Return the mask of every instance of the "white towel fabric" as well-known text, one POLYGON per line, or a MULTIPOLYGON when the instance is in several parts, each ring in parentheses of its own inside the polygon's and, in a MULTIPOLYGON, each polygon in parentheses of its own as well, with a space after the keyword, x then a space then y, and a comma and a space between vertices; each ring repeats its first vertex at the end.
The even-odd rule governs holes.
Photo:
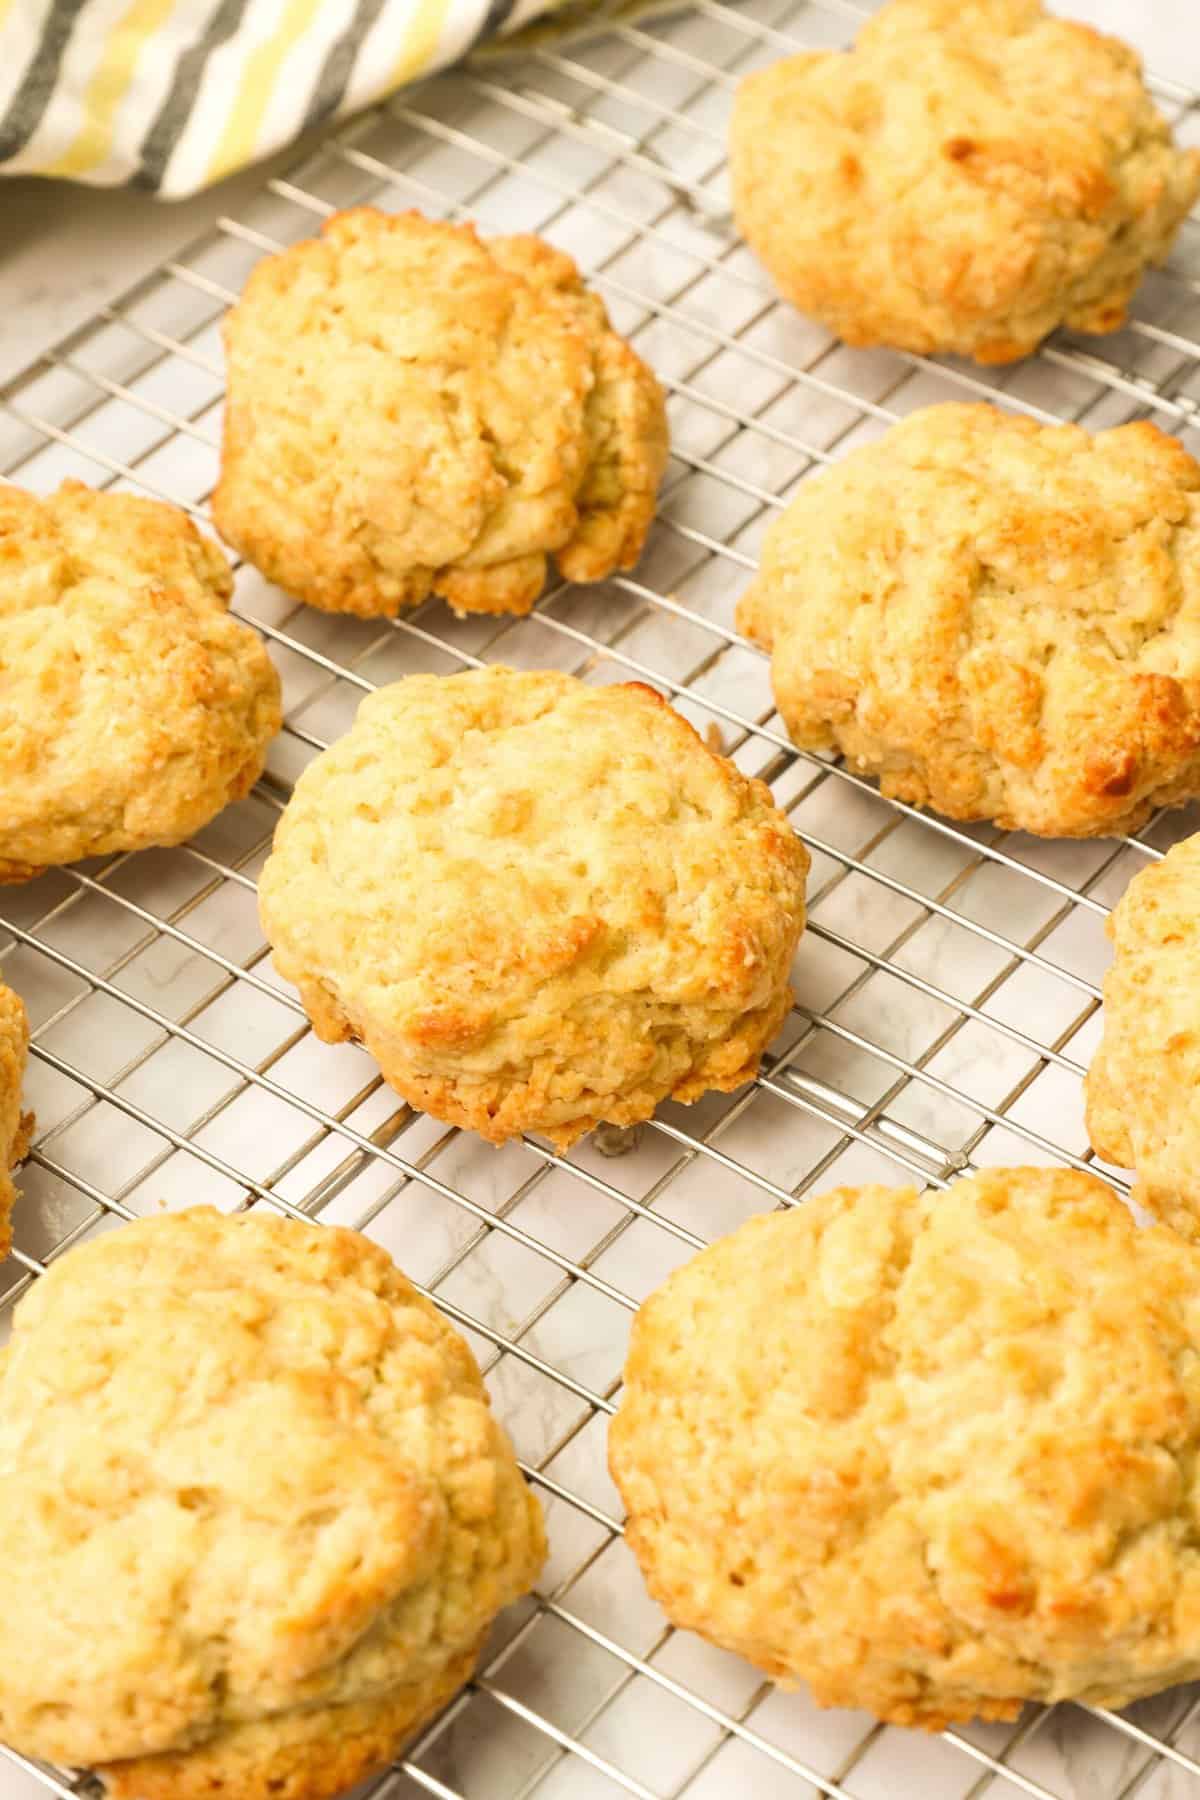
POLYGON ((322 119, 355 110, 458 58, 483 37, 514 30, 558 4, 558 0, 0 0, 0 172, 54 175, 97 185, 137 185, 173 198, 190 194, 279 147, 322 119))

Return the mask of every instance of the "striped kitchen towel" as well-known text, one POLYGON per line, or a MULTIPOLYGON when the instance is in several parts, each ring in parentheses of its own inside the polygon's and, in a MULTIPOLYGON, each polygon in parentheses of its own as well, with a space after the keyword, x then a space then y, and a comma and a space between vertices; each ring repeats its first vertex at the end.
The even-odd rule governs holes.
POLYGON ((559 0, 0 0, 0 173, 38 173, 103 185, 135 184, 171 198, 187 195, 275 149, 323 119, 359 108, 463 55, 484 36, 514 31, 557 5, 559 0))

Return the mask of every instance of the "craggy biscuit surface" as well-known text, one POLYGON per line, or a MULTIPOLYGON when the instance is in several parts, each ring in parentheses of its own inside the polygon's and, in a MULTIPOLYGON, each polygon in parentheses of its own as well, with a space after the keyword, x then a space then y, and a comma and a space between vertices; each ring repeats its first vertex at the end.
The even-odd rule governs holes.
POLYGON ((708 1088, 730 1089, 749 1079, 790 1006, 789 965, 803 925, 808 856, 765 787, 707 749, 689 725, 647 687, 591 687, 565 674, 491 668, 447 678, 412 676, 366 698, 351 731, 304 772, 279 827, 259 887, 262 920, 280 972, 296 984, 316 1030, 329 1041, 356 1037, 376 1056, 387 1080, 417 1107, 497 1141, 528 1129, 566 1145, 601 1120, 625 1125, 646 1118, 664 1097, 693 1101, 708 1088))
POLYGON ((786 297, 853 344, 960 353, 991 364, 1027 355, 1057 325, 1098 333, 1117 329, 1146 266, 1161 262, 1200 187, 1200 150, 1175 150, 1168 126, 1144 88, 1139 59, 1126 44, 1077 23, 1051 18, 1037 0, 890 0, 861 30, 852 52, 798 54, 748 76, 738 89, 731 130, 731 158, 738 225, 786 297))
POLYGON ((69 1764, 94 1763, 120 1800, 181 1800, 222 1791, 243 1800, 322 1800, 379 1768, 469 1674, 481 1639, 497 1611, 528 1589, 545 1553, 540 1508, 523 1481, 465 1342, 410 1285, 382 1249, 355 1233, 257 1214, 232 1218, 201 1208, 137 1222, 67 1254, 17 1307, 15 1336, 0 1365, 0 1572, 13 1597, 0 1619, 0 1736, 25 1753, 69 1764))
POLYGON ((1042 426, 986 406, 945 405, 918 412, 802 487, 767 533, 760 572, 738 607, 739 627, 771 651, 776 702, 796 743, 811 750, 839 750, 855 768, 878 776, 883 793, 961 819, 987 818, 1041 835, 1083 837, 1135 830, 1158 806, 1178 804, 1200 791, 1200 468, 1177 441, 1145 422, 1090 434, 1076 426, 1042 426))
POLYGON ((1103 1036, 1087 1076, 1087 1125, 1093 1147, 1105 1160, 1137 1172, 1134 1199, 1187 1238, 1200 1243, 1200 836, 1193 836, 1174 846, 1162 861, 1147 865, 1134 877, 1107 922, 1116 955, 1104 979, 1103 1036))
POLYGON ((990 1170, 935 1193, 872 1187, 836 1190, 787 1211, 754 1219, 674 1273, 642 1308, 634 1324, 621 1406, 610 1430, 610 1465, 629 1512, 627 1535, 653 1594, 673 1620, 744 1656, 785 1685, 807 1681, 820 1704, 863 1708, 890 1722, 936 1729, 953 1720, 1015 1717, 1024 1701, 1074 1699, 1113 1707, 1200 1675, 1200 1573, 1195 1522, 1200 1501, 1200 1254, 1161 1228, 1140 1231, 1113 1193, 1092 1176, 1057 1169, 990 1170))
POLYGON ((392 217, 364 206, 333 217, 319 236, 259 263, 226 324, 228 388, 221 477, 212 506, 221 533, 272 580, 316 607, 364 615, 391 615, 436 591, 459 612, 526 613, 544 586, 550 556, 570 580, 595 581, 635 562, 652 518, 667 447, 666 411, 658 381, 611 327, 601 300, 586 290, 571 259, 532 235, 480 240, 472 226, 430 221, 414 212, 392 217))
POLYGON ((44 867, 95 855, 181 842, 254 785, 281 720, 278 678, 257 633, 227 612, 233 584, 225 557, 175 508, 153 500, 95 491, 71 481, 46 500, 0 485, 0 881, 28 880, 44 867))
POLYGON ((7 1255, 12 1240, 11 1217, 17 1194, 10 1172, 26 1153, 33 1124, 32 1114, 23 1114, 21 1099, 28 1043, 28 1026, 24 1006, 16 994, 0 981, 0 1257, 7 1255))

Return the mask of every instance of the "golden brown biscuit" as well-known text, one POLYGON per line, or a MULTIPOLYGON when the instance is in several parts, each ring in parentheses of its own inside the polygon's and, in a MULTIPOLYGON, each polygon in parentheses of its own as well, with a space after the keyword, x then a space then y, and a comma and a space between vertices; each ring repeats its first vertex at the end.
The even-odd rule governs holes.
POLYGON ((1136 830, 1158 807, 1182 803, 1200 791, 1200 468, 1177 441, 1145 422, 1091 434, 1074 425, 1044 427, 981 405, 944 405, 916 413, 802 488, 767 533, 760 572, 738 607, 739 628, 770 651, 776 702, 796 743, 810 750, 838 750, 854 768, 879 776, 882 793, 961 819, 993 818, 1003 826, 1050 836, 1088 837, 1136 830))
POLYGON ((1200 836, 1193 836, 1173 847, 1162 861, 1149 865, 1133 878, 1106 925, 1116 953, 1104 982, 1103 1036, 1086 1078, 1087 1124, 1093 1148, 1108 1162, 1137 1171, 1133 1198, 1185 1237, 1200 1242, 1200 836))
POLYGON ((233 584, 225 557, 175 508, 153 500, 97 491, 71 480, 48 500, 0 485, 0 882, 29 880, 45 867, 95 855, 181 842, 254 785, 281 721, 278 677, 256 632, 227 613, 233 584))
POLYGON ((1168 1231, 1138 1228, 1113 1193, 1092 1176, 1060 1170, 985 1171, 940 1193, 877 1187, 836 1190, 790 1210, 754 1219, 674 1273, 642 1308, 634 1324, 622 1403, 610 1431, 610 1465, 629 1512, 628 1537, 653 1594, 674 1621, 747 1658, 785 1685, 808 1682, 819 1704, 864 1708, 891 1722, 936 1729, 953 1720, 1016 1717, 1024 1701, 1078 1700, 1114 1707, 1200 1675, 1200 1564, 1194 1551, 1200 1439, 1200 1256, 1168 1231))
POLYGON ((963 354, 983 363, 1006 363, 1029 353, 1058 324, 1097 334, 1119 328, 1146 266, 1164 262, 1176 231, 1200 190, 1200 150, 1175 150, 1169 128, 1144 88, 1139 58, 1126 44, 1083 25, 1049 17, 1038 0, 890 0, 860 31, 853 52, 797 54, 745 78, 736 95, 729 146, 739 227, 786 297, 853 344, 963 354))
POLYGON ((228 1794, 239 1800, 323 1800, 381 1767, 470 1674, 482 1636, 499 1610, 528 1589, 545 1555, 540 1508, 522 1479, 465 1342, 412 1287, 380 1248, 356 1233, 254 1213, 234 1218, 204 1207, 137 1222, 65 1255, 17 1308, 14 1339, 0 1366, 0 1572, 13 1597, 0 1618, 0 1736, 24 1753, 68 1764, 94 1764, 120 1800, 228 1794))
POLYGON ((260 262, 226 324, 228 388, 220 482, 212 500, 222 534, 276 583, 316 607, 368 616, 391 615, 436 591, 459 613, 527 613, 543 587, 550 555, 568 580, 597 581, 636 562, 649 527, 668 448, 664 397, 651 371, 610 326, 603 303, 585 289, 571 258, 531 235, 481 241, 473 228, 360 207, 328 219, 320 236, 260 262))
POLYGON ((18 1164, 27 1151, 34 1122, 32 1114, 22 1112, 21 1098, 28 1043, 28 1025, 24 1006, 16 994, 0 981, 0 1259, 8 1254, 12 1240, 11 1217, 17 1193, 9 1171, 18 1164))
POLYGON ((259 886, 261 917, 281 974, 294 982, 321 1038, 361 1040, 399 1093, 437 1118, 470 1127, 495 1143, 529 1129, 565 1147, 601 1120, 623 1125, 647 1118, 664 1097, 693 1101, 709 1088, 731 1089, 750 1079, 790 1006, 789 965, 804 922, 805 851, 765 787, 707 749, 692 728, 651 690, 637 684, 593 688, 565 674, 491 668, 447 678, 412 676, 366 698, 351 731, 306 770, 279 825, 259 886))

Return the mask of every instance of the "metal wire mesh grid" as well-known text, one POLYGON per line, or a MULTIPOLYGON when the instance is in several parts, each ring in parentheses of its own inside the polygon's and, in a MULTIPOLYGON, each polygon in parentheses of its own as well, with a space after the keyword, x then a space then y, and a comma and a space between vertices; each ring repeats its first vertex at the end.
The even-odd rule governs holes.
MULTIPOLYGON (((368 1230, 467 1332, 548 1516, 553 1551, 537 1597, 502 1621, 472 1687, 368 1794, 490 1800, 599 1796, 966 1800, 983 1794, 1159 1800, 1200 1793, 1200 1698, 1182 1688, 1120 1716, 1068 1707, 927 1740, 776 1692, 748 1667, 664 1626, 625 1550, 603 1454, 632 1309, 674 1264, 748 1215, 846 1180, 942 1182, 968 1167, 1024 1161, 1089 1165, 1078 1083, 1096 1040, 1105 912, 1133 871, 1199 822, 1185 813, 1154 821, 1135 841, 1052 844, 917 816, 831 762, 794 751, 771 704, 766 662, 729 624, 766 522, 808 473, 930 400, 982 393, 1038 416, 1100 425, 1149 416, 1190 442, 1200 377, 1200 232, 1189 225, 1170 270, 1147 281, 1133 325, 1106 340, 1060 340, 1001 377, 894 353, 849 352, 776 301, 729 225, 722 138, 731 89, 741 73, 794 47, 845 42, 862 13, 844 0, 697 0, 690 10, 436 80, 354 123, 9 386, 0 415, 0 473, 40 491, 68 476, 163 496, 202 516, 213 479, 221 400, 220 315, 261 253, 310 234, 324 213, 359 199, 542 233, 574 254, 669 388, 674 452, 653 537, 635 574, 591 589, 552 588, 528 620, 456 620, 436 602, 393 624, 331 617, 301 608, 242 568, 237 607, 265 633, 284 679, 287 721, 262 784, 187 846, 55 872, 2 898, 0 958, 35 1027, 28 1090, 40 1122, 0 1293, 4 1314, 50 1258, 159 1204, 271 1205, 368 1230), (811 923, 796 964, 797 1007, 761 1079, 742 1093, 671 1107, 635 1135, 598 1133, 563 1156, 532 1140, 497 1151, 402 1106, 359 1050, 321 1046, 271 966, 254 911, 254 880, 291 781, 314 752, 345 729, 364 690, 413 670, 449 671, 490 661, 655 683, 746 769, 768 780, 812 850, 811 923)), ((81 1793, 89 1780, 7 1755, 0 1796, 81 1793)), ((1196 96, 1156 84, 1182 138, 1200 138, 1196 96)))

